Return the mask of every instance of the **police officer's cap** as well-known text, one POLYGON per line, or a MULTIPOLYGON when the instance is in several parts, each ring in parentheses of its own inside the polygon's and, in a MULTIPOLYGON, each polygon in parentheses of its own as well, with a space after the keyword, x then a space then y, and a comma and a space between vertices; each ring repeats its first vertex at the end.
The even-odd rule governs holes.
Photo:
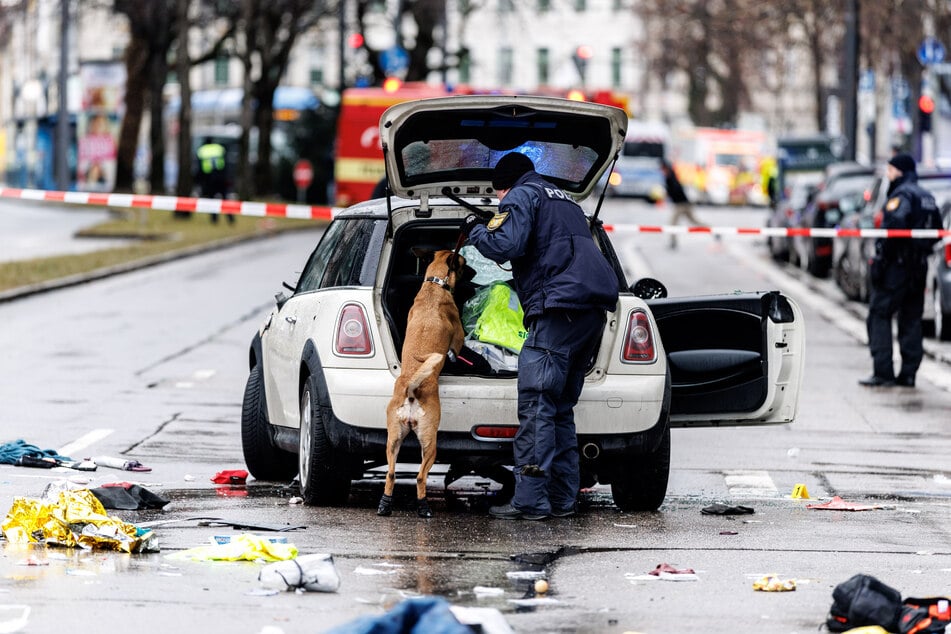
POLYGON ((894 156, 887 162, 904 174, 916 171, 916 164, 914 158, 910 155, 906 153, 902 153, 894 156))
POLYGON ((518 152, 512 152, 503 156, 496 164, 493 170, 492 177, 492 185, 495 190, 509 189, 521 176, 530 171, 534 171, 535 167, 531 159, 525 155, 518 152))

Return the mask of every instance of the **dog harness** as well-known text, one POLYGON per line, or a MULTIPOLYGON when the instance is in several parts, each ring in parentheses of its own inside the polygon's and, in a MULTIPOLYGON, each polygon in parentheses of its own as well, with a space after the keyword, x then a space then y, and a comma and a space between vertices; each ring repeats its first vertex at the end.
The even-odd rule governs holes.
POLYGON ((427 277, 424 281, 430 282, 445 289, 452 294, 453 288, 449 285, 448 281, 448 277, 444 278, 440 278, 433 276, 431 277, 427 277))

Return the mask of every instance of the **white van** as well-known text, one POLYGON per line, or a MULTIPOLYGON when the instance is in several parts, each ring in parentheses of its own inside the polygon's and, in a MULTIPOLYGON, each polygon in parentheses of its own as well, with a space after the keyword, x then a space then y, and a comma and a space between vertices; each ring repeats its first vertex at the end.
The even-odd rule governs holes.
POLYGON ((624 145, 620 156, 609 178, 608 194, 615 196, 635 197, 653 201, 664 198, 665 194, 664 178, 660 168, 662 160, 667 159, 670 136, 670 131, 667 125, 661 122, 651 122, 630 119, 628 125, 624 145))

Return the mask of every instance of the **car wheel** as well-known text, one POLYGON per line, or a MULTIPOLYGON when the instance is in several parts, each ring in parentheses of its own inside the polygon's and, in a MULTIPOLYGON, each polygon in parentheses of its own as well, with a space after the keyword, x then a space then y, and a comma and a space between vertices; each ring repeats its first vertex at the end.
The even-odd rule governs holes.
POLYGON ((652 453, 634 456, 624 456, 613 461, 611 489, 615 504, 620 510, 628 512, 647 511, 656 511, 665 499, 669 477, 671 440, 669 425, 667 425, 661 443, 652 453))
POLYGON ((305 504, 323 506, 341 506, 347 503, 351 485, 349 464, 346 457, 334 450, 328 439, 316 395, 316 379, 312 376, 307 379, 301 399, 300 416, 300 449, 298 459, 301 495, 305 504))
POLYGON ((297 470, 296 460, 293 453, 275 447, 272 442, 265 404, 261 366, 256 364, 251 370, 247 382, 244 395, 241 419, 241 437, 245 463, 251 475, 260 480, 288 481, 293 478, 297 470))
POLYGON ((951 313, 944 312, 942 306, 942 296, 940 283, 936 282, 934 294, 934 334, 937 339, 941 341, 951 341, 951 313))

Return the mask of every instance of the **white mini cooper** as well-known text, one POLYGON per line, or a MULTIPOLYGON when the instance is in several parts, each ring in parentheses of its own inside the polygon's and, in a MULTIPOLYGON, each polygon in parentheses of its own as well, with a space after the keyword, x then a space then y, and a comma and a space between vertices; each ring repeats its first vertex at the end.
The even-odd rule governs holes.
MULTIPOLYGON (((381 117, 380 130, 391 196, 358 204, 337 214, 310 256, 290 297, 279 294, 277 304, 253 338, 242 416, 242 441, 247 468, 256 479, 288 481, 298 474, 304 502, 313 505, 345 505, 352 482, 385 462, 386 409, 398 373, 407 313, 423 281, 427 252, 456 248, 464 218, 474 210, 491 215, 499 203, 491 185, 491 169, 501 155, 514 150, 531 156, 538 172, 578 200, 585 198, 619 154, 628 120, 624 112, 608 106, 543 97, 503 96, 462 96, 407 102, 392 107, 381 117)), ((789 423, 795 419, 803 365, 804 323, 799 307, 778 291, 668 299, 662 284, 649 279, 630 286, 596 210, 591 217, 591 233, 618 276, 622 290, 616 310, 610 314, 597 354, 593 357, 575 413, 583 482, 610 484, 616 506, 625 511, 656 510, 664 500, 668 484, 671 427, 789 423)), ((464 348, 463 361, 447 362, 440 379, 441 420, 436 461, 449 465, 445 483, 470 473, 503 481, 513 460, 511 443, 518 426, 515 366, 472 362, 476 353, 464 348)), ((482 286, 511 277, 468 245, 461 250, 472 270, 453 291, 460 308, 482 286)), ((401 462, 419 463, 419 446, 410 434, 401 451, 401 462)))

